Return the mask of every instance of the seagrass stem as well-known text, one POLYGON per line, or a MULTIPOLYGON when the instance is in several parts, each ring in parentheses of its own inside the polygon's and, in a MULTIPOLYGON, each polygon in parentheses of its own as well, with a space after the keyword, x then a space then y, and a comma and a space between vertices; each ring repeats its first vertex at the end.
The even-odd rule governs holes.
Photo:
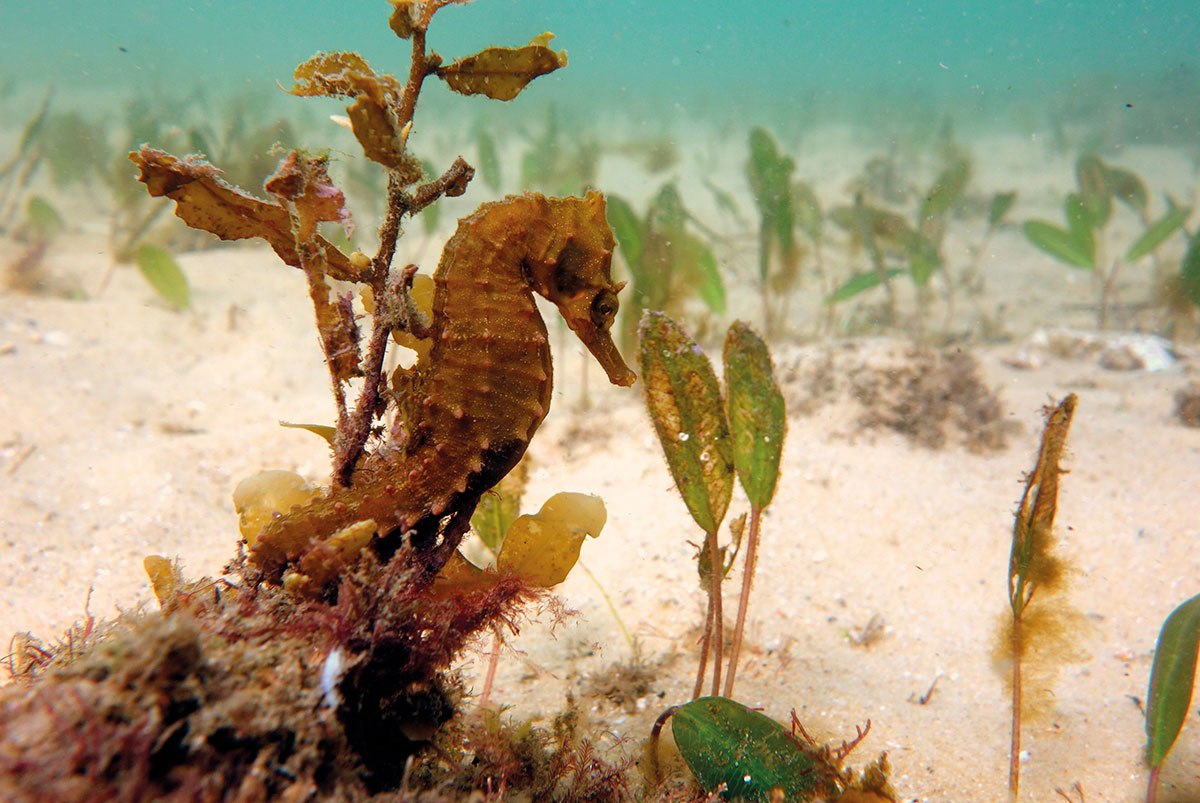
POLYGON ((744 570, 734 633, 725 681, 724 696, 732 697, 748 610, 754 572, 756 567, 757 549, 762 512, 760 508, 752 505, 744 570))
POLYGON ((718 537, 716 531, 709 531, 706 536, 707 547, 709 555, 711 576, 709 593, 711 600, 712 619, 709 630, 713 643, 713 654, 714 664, 713 668, 712 693, 715 697, 720 693, 723 652, 723 611, 721 590, 723 575, 721 555, 718 545, 718 537))

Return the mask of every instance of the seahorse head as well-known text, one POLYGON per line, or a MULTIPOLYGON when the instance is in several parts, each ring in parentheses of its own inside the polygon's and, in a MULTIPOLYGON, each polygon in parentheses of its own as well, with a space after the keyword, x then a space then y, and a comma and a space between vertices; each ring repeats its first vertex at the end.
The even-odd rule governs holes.
POLYGON ((624 386, 632 385, 637 376, 625 363, 609 333, 619 307, 618 294, 625 284, 613 282, 610 271, 615 239, 606 219, 604 196, 597 192, 589 192, 585 198, 563 198, 547 199, 550 209, 551 233, 545 250, 530 267, 535 290, 555 304, 568 325, 602 366, 612 383, 624 386))

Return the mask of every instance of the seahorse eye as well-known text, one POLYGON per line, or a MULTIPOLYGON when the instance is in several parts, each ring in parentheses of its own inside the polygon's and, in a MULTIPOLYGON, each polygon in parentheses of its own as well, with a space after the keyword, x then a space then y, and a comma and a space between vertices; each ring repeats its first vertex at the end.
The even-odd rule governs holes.
POLYGON ((615 294, 605 289, 596 294, 591 305, 591 320, 598 328, 607 329, 611 324, 618 309, 619 303, 615 294))

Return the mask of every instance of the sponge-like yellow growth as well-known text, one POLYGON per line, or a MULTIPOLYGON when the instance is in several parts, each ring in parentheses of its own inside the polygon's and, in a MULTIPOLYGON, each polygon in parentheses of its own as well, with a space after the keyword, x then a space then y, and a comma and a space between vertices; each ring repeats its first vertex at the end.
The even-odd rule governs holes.
POLYGON ((239 529, 248 546, 253 547, 264 528, 274 517, 308 501, 320 493, 320 489, 309 484, 298 473, 282 470, 266 470, 248 477, 240 482, 233 493, 233 502, 239 517, 239 529))

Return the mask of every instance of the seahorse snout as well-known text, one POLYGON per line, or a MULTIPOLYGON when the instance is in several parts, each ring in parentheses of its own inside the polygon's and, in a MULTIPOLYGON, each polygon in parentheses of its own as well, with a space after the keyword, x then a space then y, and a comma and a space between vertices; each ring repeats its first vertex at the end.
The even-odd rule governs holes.
POLYGON ((575 330, 576 334, 603 368, 612 384, 624 387, 633 385, 637 377, 636 373, 628 367, 608 331, 585 326, 575 330))

